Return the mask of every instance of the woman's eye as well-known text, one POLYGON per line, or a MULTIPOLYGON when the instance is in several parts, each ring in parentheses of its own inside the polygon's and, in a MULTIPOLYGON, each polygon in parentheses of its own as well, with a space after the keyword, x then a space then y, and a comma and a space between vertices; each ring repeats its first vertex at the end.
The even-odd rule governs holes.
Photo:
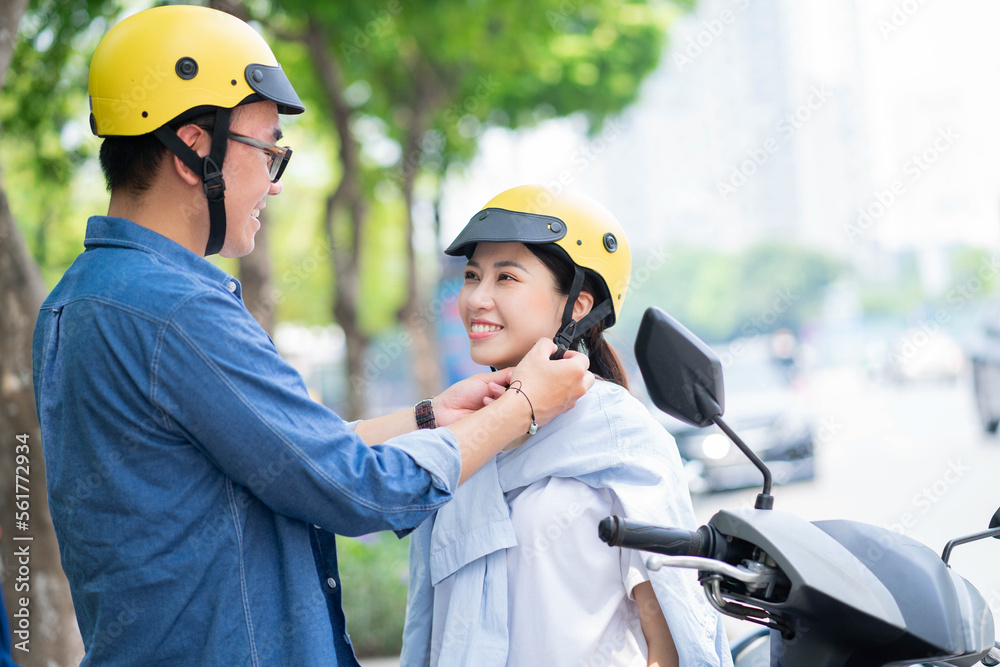
POLYGON ((465 280, 477 280, 478 276, 474 273, 470 271, 466 271, 465 274, 465 280))
POLYGON ((515 279, 512 275, 504 273, 499 275, 498 280, 515 280, 515 279))

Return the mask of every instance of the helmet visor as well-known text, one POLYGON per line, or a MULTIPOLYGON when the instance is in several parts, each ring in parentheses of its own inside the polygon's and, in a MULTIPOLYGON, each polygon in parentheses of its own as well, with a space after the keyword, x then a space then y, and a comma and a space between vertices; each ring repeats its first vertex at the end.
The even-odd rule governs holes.
POLYGON ((257 64, 249 64, 245 70, 245 77, 248 84, 258 95, 277 104, 280 114, 298 114, 304 112, 304 106, 282 69, 280 65, 272 66, 257 64))
POLYGON ((566 234, 566 225, 556 217, 522 212, 516 212, 498 208, 487 208, 475 214, 463 230, 444 252, 449 255, 470 257, 474 251, 475 245, 480 242, 518 242, 526 244, 542 244, 553 243, 563 238, 566 234))

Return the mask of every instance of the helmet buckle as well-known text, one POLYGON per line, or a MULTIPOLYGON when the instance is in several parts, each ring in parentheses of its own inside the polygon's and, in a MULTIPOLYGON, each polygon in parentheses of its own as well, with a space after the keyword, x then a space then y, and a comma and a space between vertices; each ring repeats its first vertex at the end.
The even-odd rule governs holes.
POLYGON ((568 350, 576 337, 577 320, 570 320, 561 328, 554 338, 554 342, 559 346, 568 350))
POLYGON ((218 165, 210 156, 204 157, 203 170, 203 187, 207 198, 211 201, 223 200, 226 188, 221 169, 218 165))

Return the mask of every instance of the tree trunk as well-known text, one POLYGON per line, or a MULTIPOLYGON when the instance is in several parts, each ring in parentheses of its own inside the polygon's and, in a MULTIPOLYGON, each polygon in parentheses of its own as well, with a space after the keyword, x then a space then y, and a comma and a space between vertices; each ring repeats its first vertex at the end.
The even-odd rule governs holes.
POLYGON ((242 294, 244 303, 266 332, 273 337, 275 321, 276 295, 271 278, 272 273, 268 239, 268 215, 266 210, 260 212, 261 227, 255 237, 255 247, 253 252, 239 259, 239 275, 242 286, 242 294))
POLYGON ((13 57, 14 48, 17 40, 18 26, 28 4, 27 0, 0 0, 0 88, 1 88, 13 57))
POLYGON ((367 218, 367 208, 361 185, 362 178, 359 145, 351 131, 352 109, 343 96, 344 84, 343 75, 337 62, 330 52, 330 45, 334 43, 322 30, 320 21, 312 17, 304 40, 318 73, 332 113, 340 142, 341 181, 333 192, 328 195, 325 219, 325 226, 335 273, 335 292, 332 307, 333 316, 345 332, 348 379, 348 419, 367 418, 367 384, 374 379, 365 373, 364 361, 369 339, 361 327, 358 309, 360 293, 360 257, 361 243, 367 218))
POLYGON ((411 367, 419 396, 431 397, 442 389, 442 377, 439 352, 437 344, 436 318, 440 311, 433 308, 430 290, 436 277, 421 276, 418 272, 414 242, 414 232, 413 209, 414 201, 412 176, 404 175, 403 191, 407 214, 406 224, 407 236, 407 299, 397 313, 398 320, 406 329, 412 343, 411 354, 411 367))
MULTIPOLYGON (((344 179, 338 189, 328 196, 325 220, 325 226, 335 273, 335 291, 331 314, 344 331, 346 348, 348 413, 344 418, 350 420, 371 417, 367 412, 367 397, 370 382, 376 378, 365 373, 364 359, 370 340, 361 327, 359 321, 358 304, 360 276, 358 266, 359 248, 352 247, 352 251, 345 251, 337 237, 338 228, 342 228, 347 223, 337 220, 343 215, 338 213, 344 199, 350 199, 354 196, 343 193, 347 177, 345 169, 344 179)), ((348 213, 355 240, 360 234, 364 213, 356 210, 364 208, 359 196, 348 213)))
POLYGON ((246 9, 242 0, 210 0, 208 4, 210 8, 216 9, 233 15, 239 17, 245 21, 249 18, 247 14, 246 9))
MULTIPOLYGON (((436 323, 440 308, 434 309, 431 292, 438 276, 419 275, 414 242, 414 191, 422 151, 421 142, 430 125, 435 106, 446 94, 435 73, 421 63, 410 66, 416 86, 413 120, 407 132, 401 160, 402 188, 406 208, 407 266, 407 299, 398 312, 398 319, 406 329, 412 342, 411 360, 413 376, 420 396, 429 397, 439 392, 443 387, 436 323)), ((430 266, 438 267, 437 257, 430 266)))
POLYGON ((31 343, 34 326, 45 291, 39 272, 14 222, 3 188, 3 180, 0 172, 0 286, 2 290, 0 326, 0 516, 3 593, 14 636, 13 658, 20 663, 64 665, 78 665, 83 656, 83 645, 77 625, 68 582, 62 570, 56 536, 48 510, 41 436, 34 403, 31 361, 31 343), (27 602, 29 635, 17 635, 22 621, 14 615, 21 612, 23 600, 27 602), (27 469, 18 467, 17 454, 27 454, 27 469), (17 649, 23 639, 28 639, 30 654, 17 649))
MULTIPOLYGON (((61 567, 57 542, 48 509, 40 431, 35 410, 31 366, 31 342, 38 311, 45 294, 45 286, 12 216, 0 173, 0 313, 0 420, 0 518, 3 591, 14 637, 13 659, 24 664, 29 664, 66 666, 80 664, 83 649, 68 584, 61 567), (23 627, 20 618, 14 615, 27 608, 28 635, 16 633, 23 627), (27 453, 28 470, 17 469, 17 453, 27 453), (14 500, 29 501, 26 510, 14 506, 14 500), (30 643, 20 645, 31 650, 28 654, 17 647, 26 637, 30 643), (16 492, 29 497, 15 499, 16 492), (15 516, 15 509, 27 514, 15 516), (16 518, 27 523, 15 525, 16 518)), ((26 8, 27 0, 0 0, 0 89, 11 63, 20 20, 26 8)))

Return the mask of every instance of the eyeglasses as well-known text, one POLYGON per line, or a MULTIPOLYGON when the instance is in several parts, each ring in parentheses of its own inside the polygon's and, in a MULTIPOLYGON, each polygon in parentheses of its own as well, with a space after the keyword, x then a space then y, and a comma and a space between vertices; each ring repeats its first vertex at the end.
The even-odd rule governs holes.
POLYGON ((276 183, 280 178, 291 157, 293 150, 289 147, 281 147, 271 143, 250 137, 230 132, 228 138, 255 148, 267 153, 268 157, 268 161, 269 175, 272 183, 276 183))

